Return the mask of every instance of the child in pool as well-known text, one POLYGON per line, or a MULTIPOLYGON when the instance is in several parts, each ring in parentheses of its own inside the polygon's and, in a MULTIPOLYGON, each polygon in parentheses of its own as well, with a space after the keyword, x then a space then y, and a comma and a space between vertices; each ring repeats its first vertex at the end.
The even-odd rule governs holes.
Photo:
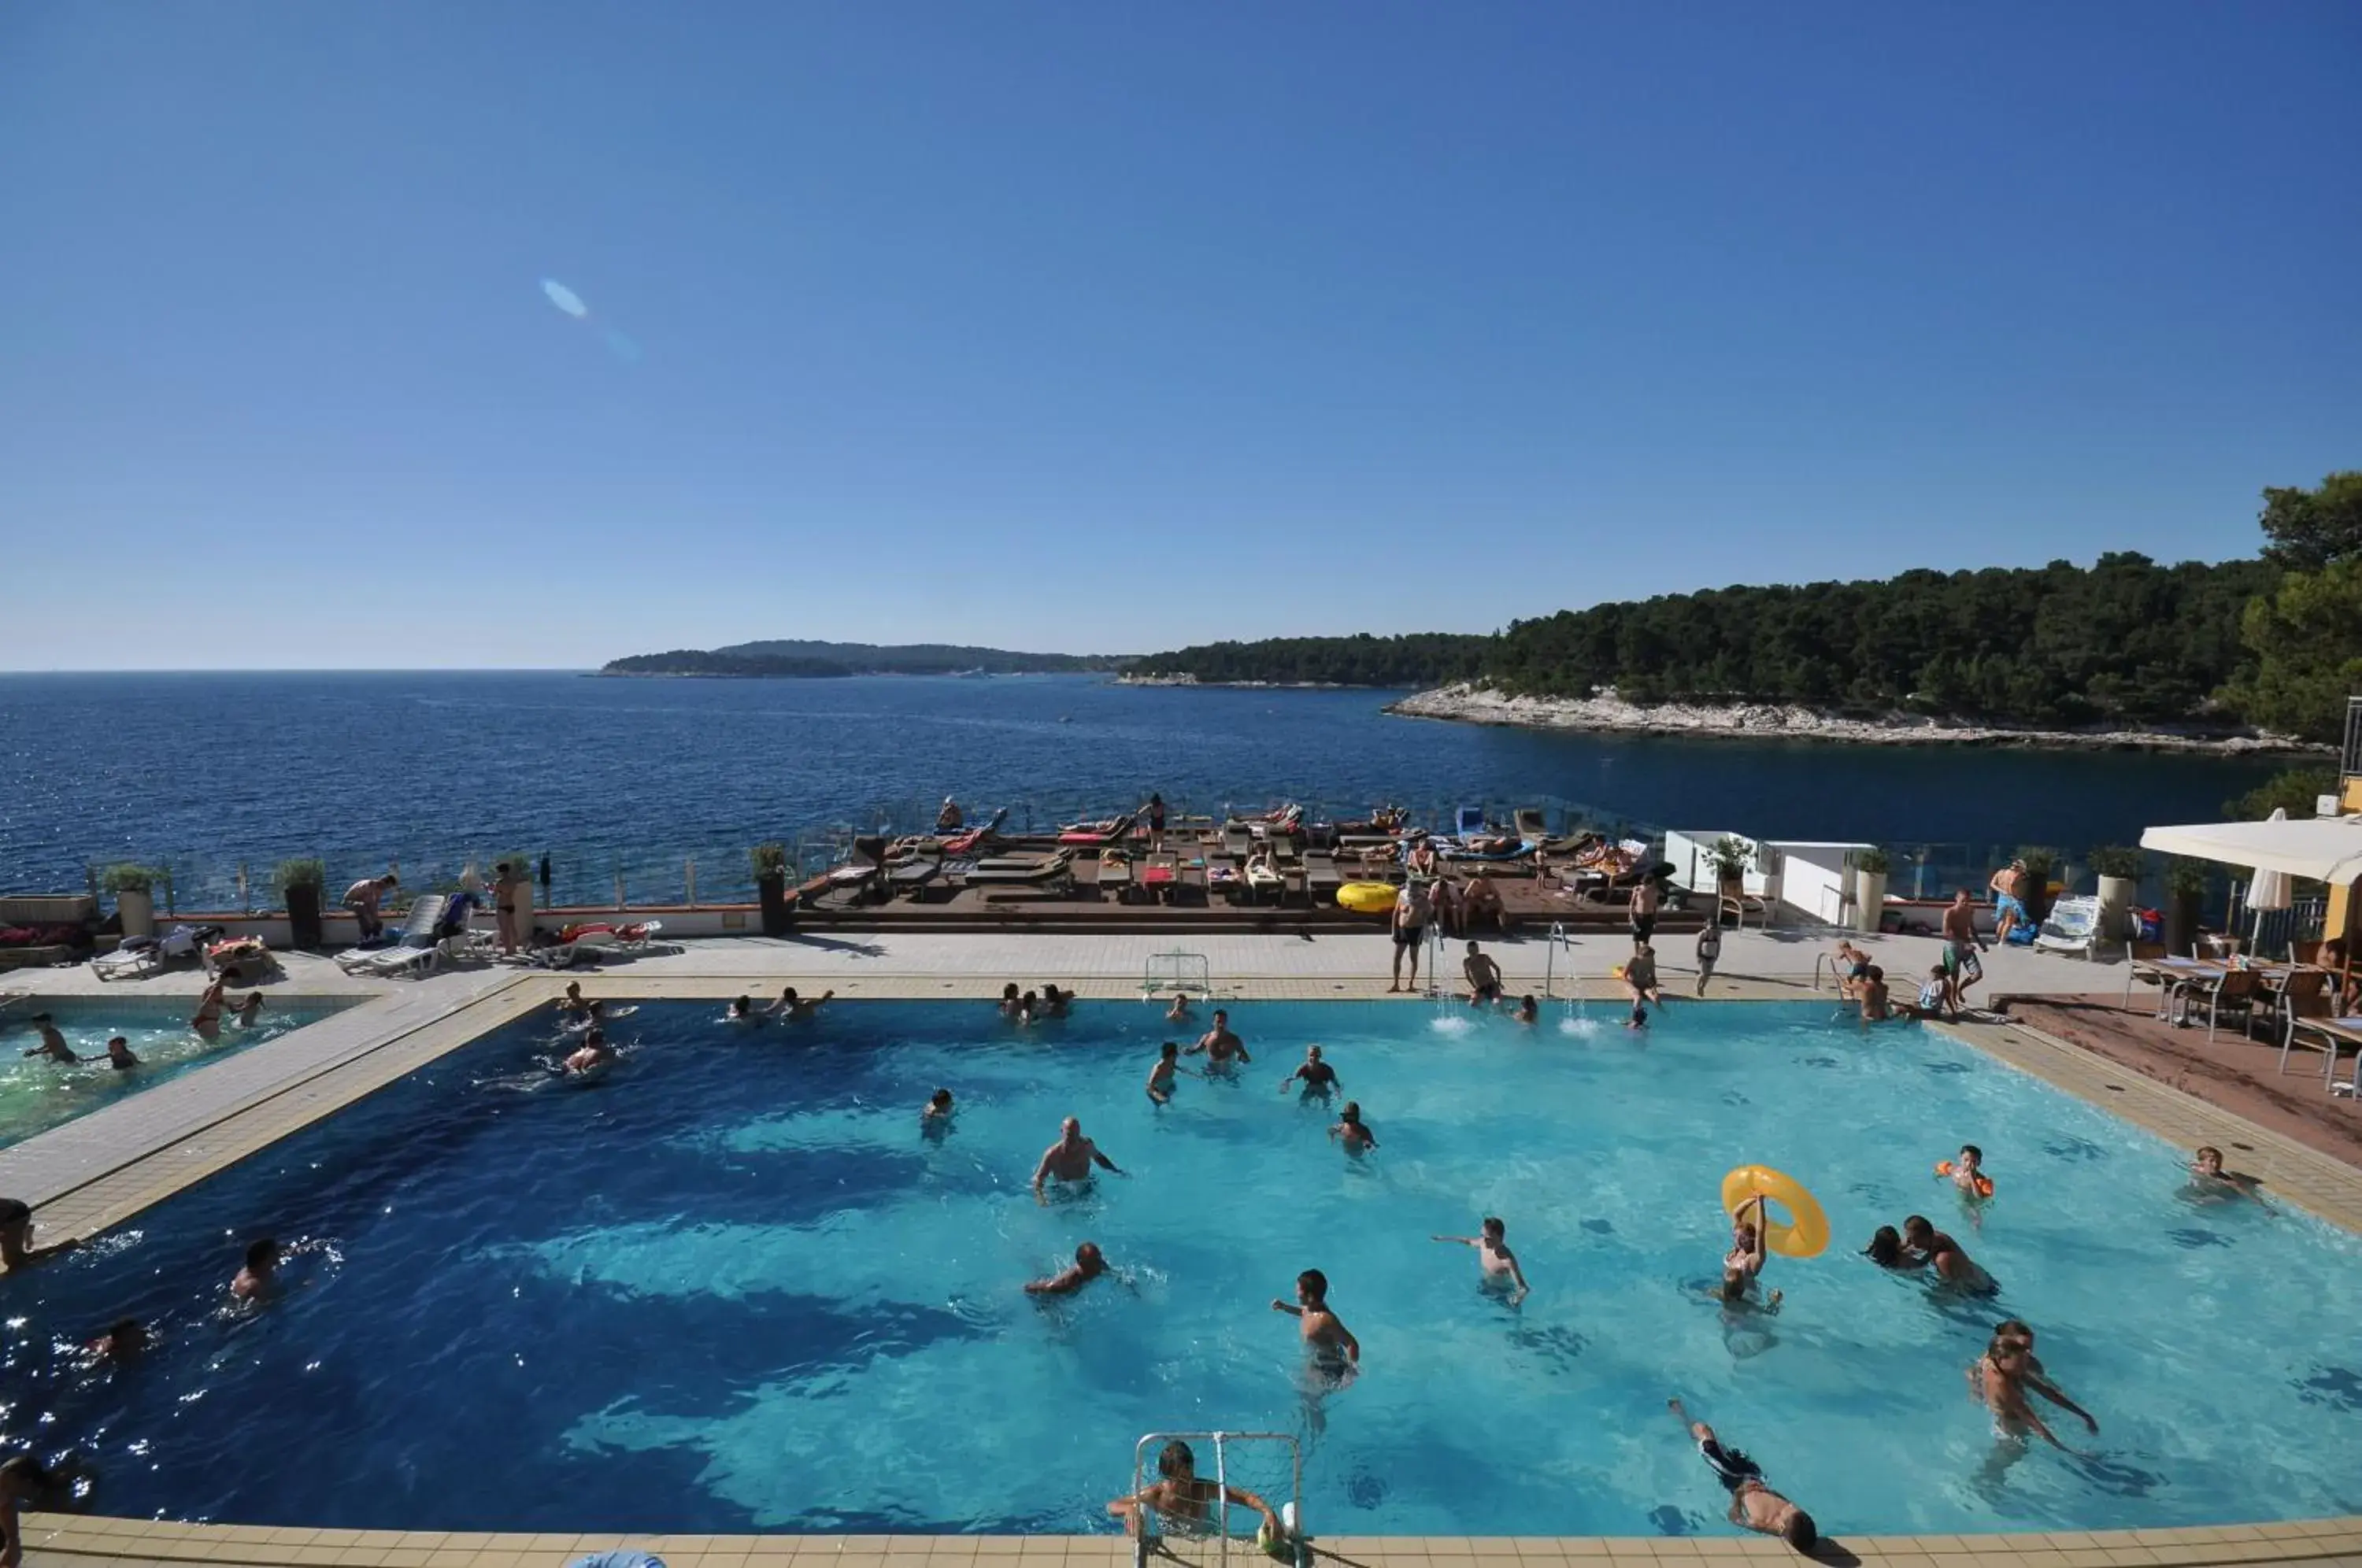
POLYGON ((1109 1515, 1124 1519, 1127 1533, 1136 1537, 1143 1533, 1146 1514, 1154 1514, 1190 1531, 1200 1531, 1209 1521, 1215 1503, 1221 1501, 1259 1513, 1264 1529, 1275 1536, 1281 1533, 1280 1518, 1269 1504, 1252 1491, 1206 1481, 1196 1476, 1193 1452, 1186 1441, 1172 1440, 1165 1444, 1158 1456, 1159 1479, 1133 1495, 1114 1499, 1107 1505, 1109 1515))

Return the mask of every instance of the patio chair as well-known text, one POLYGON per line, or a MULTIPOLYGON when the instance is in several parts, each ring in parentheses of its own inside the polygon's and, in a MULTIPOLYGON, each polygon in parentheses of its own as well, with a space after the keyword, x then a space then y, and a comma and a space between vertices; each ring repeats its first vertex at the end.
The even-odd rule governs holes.
POLYGON ((2061 953, 2079 953, 2088 961, 2092 959, 2098 934, 2100 902, 2097 897, 2088 895, 2058 899, 2040 925, 2032 944, 2036 950, 2061 953))
POLYGON ((337 964, 348 973, 370 973, 391 966, 399 968, 415 961, 415 951, 436 946, 437 931, 447 907, 447 895, 428 892, 414 899, 392 944, 383 946, 348 948, 337 955, 337 964), (412 950, 407 958, 398 949, 412 950))
POLYGON ((2139 965, 2155 963, 2167 956, 2167 949, 2161 942, 2135 941, 2128 945, 2124 1006, 2129 1011, 2135 981, 2158 986, 2160 992, 2156 1016, 2164 1017, 2167 1011, 2166 1003, 2173 988, 2159 974, 2137 972, 2139 965))
POLYGON ((2291 1017, 2285 1029, 2278 1072, 2285 1074, 2290 1051, 2299 1048, 2320 1051, 2323 1056, 2323 1078, 2325 1086, 2333 1084, 2339 1053, 2351 1046, 2362 1054, 2362 1043, 2349 1036, 2334 1032, 2323 1025, 2333 1025, 2343 1030, 2362 1031, 2362 1016, 2334 1016, 2334 998, 2324 992, 2318 999, 2318 1010, 2291 1017))
POLYGON ((2251 1033, 2255 1003, 2260 990, 2257 975, 2253 970, 2233 969, 2223 973, 2209 993, 2208 1041, 2213 1041, 2221 1014, 2226 1006, 2239 1010, 2242 1015, 2243 1032, 2251 1033))

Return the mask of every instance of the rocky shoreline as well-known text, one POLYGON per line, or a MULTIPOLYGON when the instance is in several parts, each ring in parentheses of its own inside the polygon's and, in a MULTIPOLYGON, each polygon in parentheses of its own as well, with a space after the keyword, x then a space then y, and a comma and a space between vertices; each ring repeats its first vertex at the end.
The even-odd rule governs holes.
POLYGON ((1485 724, 1602 733, 1764 740, 1806 740, 1873 745, 1935 745, 2175 751, 2237 756, 2323 754, 2331 749, 2281 736, 2193 726, 2186 730, 2041 729, 1993 726, 1898 712, 1873 717, 1844 716, 1792 705, 1664 703, 1644 707, 1607 694, 1587 699, 1515 697, 1468 682, 1418 692, 1387 705, 1385 711, 1397 715, 1485 724))

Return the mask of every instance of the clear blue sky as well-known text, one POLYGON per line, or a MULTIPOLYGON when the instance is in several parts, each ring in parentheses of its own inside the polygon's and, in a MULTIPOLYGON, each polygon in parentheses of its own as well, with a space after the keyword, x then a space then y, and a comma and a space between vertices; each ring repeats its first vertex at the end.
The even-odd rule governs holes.
POLYGON ((2249 553, 2257 489, 2362 463, 2361 7, 2349 0, 1948 6, 854 4, 24 4, 0 11, 0 664, 20 668, 588 665, 622 653, 783 635, 1131 652, 1227 635, 1490 628, 1572 604, 1702 586, 2025 562, 2134 547, 2169 559, 2249 553), (553 306, 545 277, 579 293, 587 321, 553 306))

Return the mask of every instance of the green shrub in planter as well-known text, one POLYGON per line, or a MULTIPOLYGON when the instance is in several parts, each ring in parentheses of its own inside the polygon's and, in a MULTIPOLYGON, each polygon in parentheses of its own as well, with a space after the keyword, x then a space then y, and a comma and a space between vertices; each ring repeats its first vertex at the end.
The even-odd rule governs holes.
POLYGON ((2170 892, 2180 897, 2194 899, 2202 898, 2207 891, 2209 879, 2208 863, 2189 858, 2176 858, 2170 862, 2166 878, 2167 887, 2170 892))
POLYGON ((139 893, 150 892, 156 884, 165 879, 164 873, 158 868, 133 863, 121 863, 107 867, 101 874, 101 885, 108 891, 119 894, 127 891, 139 893))
POLYGON ((326 875, 324 861, 316 857, 289 859, 280 863, 275 875, 275 886, 283 894, 292 888, 309 888, 315 891, 325 886, 326 875))
POLYGON ((785 877, 787 869, 788 855, 786 845, 778 841, 770 841, 754 846, 750 851, 750 859, 754 874, 758 878, 766 877, 785 877))
POLYGON ((1881 875, 1888 874, 1892 863, 1887 851, 1882 846, 1873 846, 1856 852, 1855 858, 1856 869, 1860 872, 1881 875))
POLYGON ((2128 879, 2138 879, 2145 867, 2143 857, 2139 850, 2121 845, 2102 845, 2089 851, 2087 860, 2095 877, 2128 879))

